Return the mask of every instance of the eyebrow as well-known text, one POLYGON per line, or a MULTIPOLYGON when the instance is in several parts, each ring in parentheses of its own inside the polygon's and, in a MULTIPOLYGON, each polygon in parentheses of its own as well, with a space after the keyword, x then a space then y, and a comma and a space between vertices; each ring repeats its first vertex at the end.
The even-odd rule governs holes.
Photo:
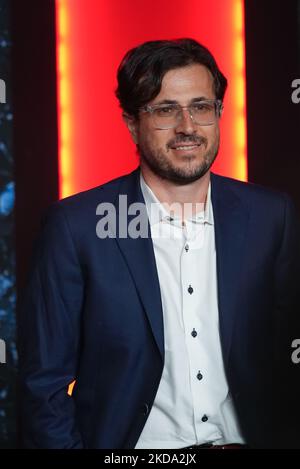
MULTIPOLYGON (((167 99, 163 100, 162 100, 155 103, 152 104, 154 105, 173 104, 178 104, 180 103, 176 100, 172 100, 167 99)), ((205 100, 213 99, 215 98, 208 98, 204 96, 200 96, 202 97, 197 97, 192 99, 190 102, 191 103, 197 102, 205 100)))

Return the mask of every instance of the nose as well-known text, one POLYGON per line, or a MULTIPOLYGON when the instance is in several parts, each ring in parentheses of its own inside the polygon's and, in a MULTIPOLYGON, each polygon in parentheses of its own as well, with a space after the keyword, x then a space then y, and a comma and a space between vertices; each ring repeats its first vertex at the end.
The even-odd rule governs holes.
POLYGON ((195 124, 188 109, 182 109, 181 112, 180 118, 177 125, 175 129, 176 133, 178 133, 191 134, 195 132, 195 124))

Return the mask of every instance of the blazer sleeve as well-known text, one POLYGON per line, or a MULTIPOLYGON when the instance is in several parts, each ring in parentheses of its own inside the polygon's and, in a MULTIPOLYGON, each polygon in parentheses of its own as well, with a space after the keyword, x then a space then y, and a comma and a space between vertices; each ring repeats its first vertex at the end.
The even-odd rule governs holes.
POLYGON ((279 323, 276 347, 278 367, 274 382, 274 388, 280 390, 277 406, 277 411, 283 414, 283 423, 281 428, 292 447, 300 448, 300 434, 299 430, 300 412, 299 404, 300 388, 300 364, 293 363, 292 358, 293 349, 292 344, 294 339, 300 338, 300 290, 299 286, 300 278, 300 229, 299 218, 293 202, 287 195, 285 199, 282 229, 281 243, 278 253, 275 266, 275 303, 278 325, 279 323))
POLYGON ((80 320, 83 298, 83 278, 76 251, 63 207, 58 203, 49 210, 42 230, 37 243, 24 302, 21 309, 18 327, 19 369, 22 438, 23 448, 81 448, 83 444, 76 420, 74 400, 67 392, 68 386, 76 377, 80 338, 80 320))

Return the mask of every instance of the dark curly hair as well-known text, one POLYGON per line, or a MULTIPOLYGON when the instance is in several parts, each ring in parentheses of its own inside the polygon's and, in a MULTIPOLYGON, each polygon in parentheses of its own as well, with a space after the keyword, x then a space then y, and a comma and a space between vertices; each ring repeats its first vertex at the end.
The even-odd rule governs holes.
POLYGON ((118 69, 117 76, 118 84, 116 95, 124 112, 138 119, 139 109, 156 97, 159 93, 164 75, 170 70, 194 64, 201 64, 208 68, 212 75, 214 80, 214 90, 217 99, 223 100, 227 86, 227 80, 218 67, 214 58, 208 49, 193 39, 185 38, 180 39, 150 41, 142 44, 128 51, 124 57, 118 69))

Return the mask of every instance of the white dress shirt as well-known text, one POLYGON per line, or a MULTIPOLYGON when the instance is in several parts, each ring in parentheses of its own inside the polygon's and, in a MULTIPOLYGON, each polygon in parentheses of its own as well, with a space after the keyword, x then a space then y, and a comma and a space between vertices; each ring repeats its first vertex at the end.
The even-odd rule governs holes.
POLYGON ((211 442, 215 444, 244 443, 228 388, 224 367, 219 334, 219 318, 217 298, 216 253, 215 247, 214 224, 210 184, 205 205, 205 209, 186 219, 183 226, 181 219, 168 212, 154 194, 141 175, 140 182, 147 209, 151 231, 162 299, 165 348, 165 361, 162 377, 154 403, 147 421, 136 446, 137 449, 165 448, 174 449, 211 442))

